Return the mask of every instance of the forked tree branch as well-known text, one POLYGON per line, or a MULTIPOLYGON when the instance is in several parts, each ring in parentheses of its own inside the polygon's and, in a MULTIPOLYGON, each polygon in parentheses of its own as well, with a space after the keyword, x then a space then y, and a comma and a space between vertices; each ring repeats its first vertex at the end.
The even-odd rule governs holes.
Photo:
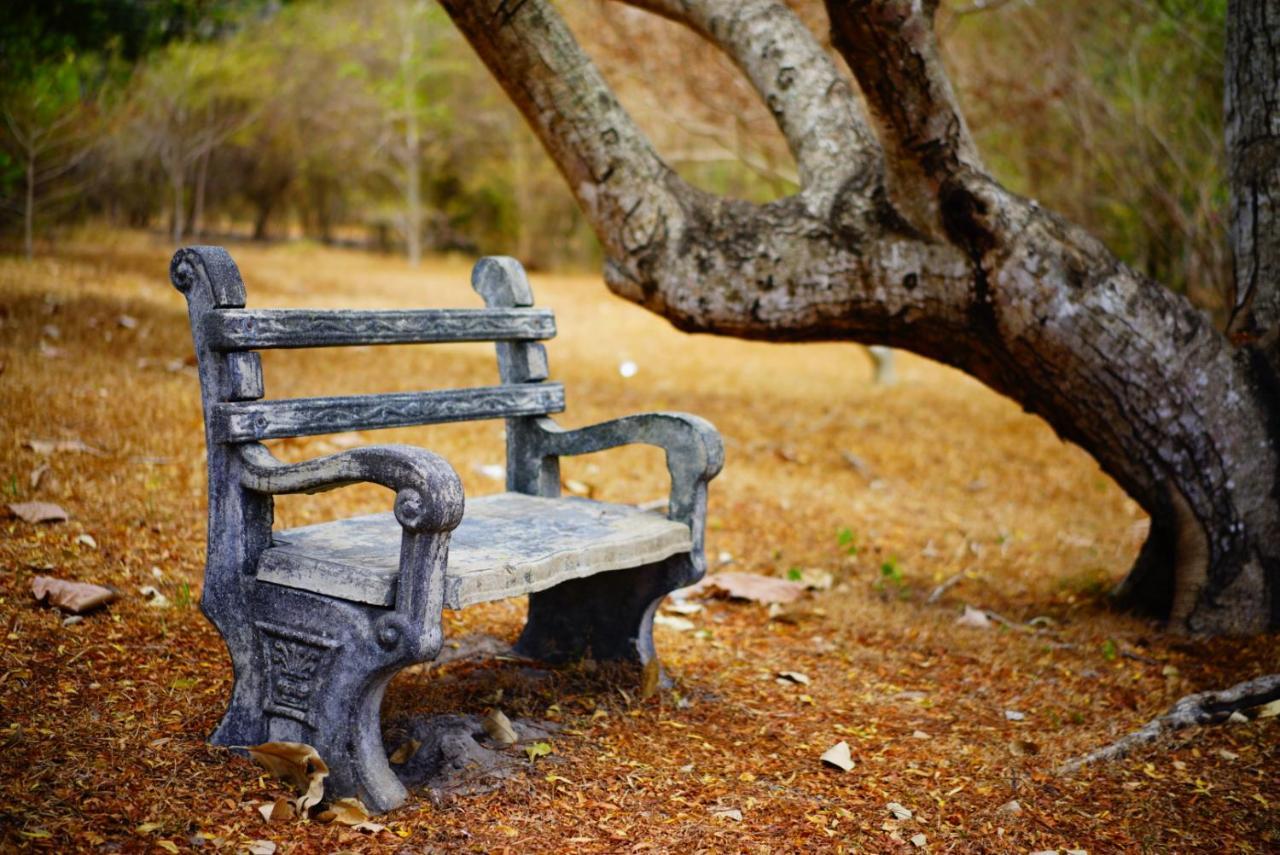
POLYGON ((681 220, 681 212, 668 189, 674 175, 630 117, 588 56, 584 53, 558 13, 544 0, 477 2, 470 0, 442 0, 442 6, 488 65, 554 160, 612 259, 628 259, 663 241, 671 223, 681 220))
POLYGON ((826 0, 837 46, 852 68, 875 116, 884 159, 873 158, 854 110, 827 127, 820 105, 843 102, 834 89, 806 97, 778 84, 784 68, 769 52, 780 50, 823 80, 832 72, 773 2, 744 0, 745 13, 725 0, 624 0, 685 22, 733 56, 767 100, 774 94, 775 115, 805 165, 808 186, 839 182, 829 205, 815 205, 808 191, 762 205, 718 197, 687 185, 664 163, 625 111, 548 0, 443 0, 444 8, 528 120, 566 179, 607 252, 606 281, 614 292, 663 316, 682 329, 778 341, 848 340, 902 347, 958 367, 1046 419, 1065 438, 1080 444, 1156 519, 1145 555, 1157 556, 1162 585, 1177 590, 1182 628, 1251 633, 1269 624, 1268 609, 1235 605, 1263 602, 1271 585, 1280 593, 1280 505, 1273 496, 1280 449, 1270 433, 1270 410, 1229 342, 1183 298, 1131 271, 1090 234, 1003 188, 985 172, 940 61, 932 28, 933 0, 826 0), (823 128, 850 151, 849 176, 813 135, 823 128))
MULTIPOLYGON (((607 252, 606 280, 614 291, 665 316, 682 328, 761 338, 828 339, 848 335, 883 344, 900 342, 905 330, 927 317, 937 331, 916 327, 912 342, 917 351, 952 342, 965 317, 967 268, 963 257, 943 243, 926 244, 884 199, 879 157, 852 161, 829 206, 814 205, 802 194, 763 205, 716 197, 687 185, 661 160, 547 0, 471 2, 445 0, 442 5, 525 116, 566 178, 607 252), (953 287, 915 288, 925 282, 953 287)), ((790 107, 796 139, 805 146, 805 109, 798 98, 790 107)), ((851 115, 839 138, 863 147, 865 131, 851 115)), ((817 47, 796 37, 796 55, 817 47)))
POLYGON ((826 210, 850 176, 859 171, 880 172, 883 155, 849 84, 800 18, 780 0, 615 0, 651 12, 687 27, 726 54, 747 77, 779 126, 796 161, 805 195, 810 197, 818 210, 826 210))
POLYGON ((985 171, 940 59, 933 24, 937 0, 826 0, 834 44, 849 65, 881 129, 890 167, 890 191, 895 204, 919 225, 936 234, 942 221, 938 207, 939 189, 945 181, 963 172, 985 176, 985 171))

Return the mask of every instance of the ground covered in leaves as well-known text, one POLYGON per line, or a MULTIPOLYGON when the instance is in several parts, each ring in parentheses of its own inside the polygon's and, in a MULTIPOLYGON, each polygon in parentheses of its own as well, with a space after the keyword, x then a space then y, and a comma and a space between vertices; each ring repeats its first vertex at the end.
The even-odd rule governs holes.
MULTIPOLYGON (((144 234, 85 233, 33 262, 0 259, 0 503, 55 502, 71 516, 65 523, 0 519, 0 848, 45 851, 242 851, 268 840, 281 852, 640 852, 644 851, 1259 852, 1280 850, 1277 718, 1185 732, 1120 762, 1059 778, 1054 767, 1136 728, 1185 694, 1280 670, 1278 640, 1187 640, 1106 610, 1104 595, 1137 553, 1146 518, 1083 453, 975 382, 937 365, 901 355, 896 386, 872 386, 867 356, 852 345, 780 346, 687 336, 608 294, 595 276, 534 276, 537 301, 556 309, 561 336, 549 346, 553 377, 566 383, 569 426, 654 408, 686 410, 710 418, 726 437, 727 467, 712 486, 708 541, 713 569, 832 581, 787 607, 696 598, 656 629, 659 650, 676 686, 642 699, 637 675, 587 665, 555 670, 494 657, 465 657, 397 677, 383 709, 387 724, 434 712, 505 715, 555 725, 544 753, 512 750, 520 771, 482 794, 419 793, 374 833, 309 820, 266 821, 259 809, 288 790, 250 761, 204 743, 230 691, 230 666, 219 638, 199 612, 205 501, 202 427, 184 303, 167 281, 168 248, 144 234), (77 622, 36 604, 30 590, 36 574, 104 584, 120 591, 117 601, 77 622), (842 740, 854 765, 843 773, 818 758, 842 740)), ((396 259, 304 245, 235 247, 253 306, 476 306, 464 260, 436 260, 413 272, 396 259)), ((497 375, 488 345, 270 353, 264 359, 269 397, 489 384, 497 375)), ((500 490, 500 422, 287 441, 277 451, 296 460, 362 441, 424 443, 451 460, 472 496, 500 490)), ((645 502, 667 489, 659 452, 631 449, 574 460, 564 467, 567 489, 611 500, 645 502)), ((510 643, 520 629, 524 604, 513 600, 445 615, 455 651, 510 643)), ((280 501, 277 526, 389 508, 389 495, 373 487, 280 501)))

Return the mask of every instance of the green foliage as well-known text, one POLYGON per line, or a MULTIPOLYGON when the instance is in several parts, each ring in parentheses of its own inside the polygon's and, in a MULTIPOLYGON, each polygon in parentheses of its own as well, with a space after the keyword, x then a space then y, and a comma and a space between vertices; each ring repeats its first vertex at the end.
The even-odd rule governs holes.
POLYGON ((1094 232, 1127 262, 1209 309, 1221 308, 1231 280, 1225 232, 1227 197, 1223 141, 1223 64, 1226 0, 1100 0, 1081 4, 998 4, 993 11, 943 22, 948 57, 972 127, 990 167, 1009 187, 1043 202, 1094 232))
POLYGON ((895 591, 899 599, 907 599, 912 595, 901 570, 897 557, 893 556, 880 565, 880 576, 876 583, 876 588, 882 591, 889 589, 895 591))
POLYGON ((837 543, 847 554, 852 556, 857 554, 858 548, 856 541, 856 536, 852 529, 846 526, 839 529, 837 533, 837 543))
POLYGON ((32 80, 42 64, 92 53, 118 57, 130 63, 171 41, 183 39, 208 39, 225 33, 249 11, 267 7, 266 0, 69 0, 6 0, 4 14, 0 16, 0 78, 12 81, 32 80))

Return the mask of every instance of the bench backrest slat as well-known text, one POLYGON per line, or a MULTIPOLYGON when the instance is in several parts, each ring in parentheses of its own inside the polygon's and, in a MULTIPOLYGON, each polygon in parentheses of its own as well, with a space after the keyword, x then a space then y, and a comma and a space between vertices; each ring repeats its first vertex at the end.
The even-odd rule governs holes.
POLYGON ((556 332, 553 312, 544 308, 491 308, 487 309, 450 309, 394 310, 220 309, 209 312, 204 319, 206 339, 211 348, 221 351, 339 346, 492 341, 533 341, 553 338, 556 332))
POLYGON ((548 382, 419 392, 215 403, 211 413, 211 435, 216 442, 240 442, 362 430, 413 426, 482 419, 543 415, 564 411, 564 392, 561 383, 548 382))

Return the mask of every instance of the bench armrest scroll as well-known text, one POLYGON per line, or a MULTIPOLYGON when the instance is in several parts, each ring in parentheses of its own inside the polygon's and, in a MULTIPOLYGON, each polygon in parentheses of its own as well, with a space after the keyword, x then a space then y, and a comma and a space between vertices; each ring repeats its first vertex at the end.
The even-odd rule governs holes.
POLYGON ((314 493, 358 483, 374 483, 396 491, 395 514, 406 531, 421 533, 452 531, 461 521, 464 505, 462 485, 458 475, 444 459, 426 450, 404 445, 382 445, 354 449, 298 463, 286 463, 278 459, 264 446, 252 442, 239 447, 242 466, 241 484, 248 489, 267 494, 314 493))
POLYGON ((241 484, 248 490, 269 494, 320 492, 355 483, 375 483, 395 491, 394 514, 403 528, 395 610, 382 616, 374 626, 377 643, 389 651, 397 650, 414 660, 434 658, 443 640, 438 618, 443 608, 445 570, 450 533, 461 521, 465 504, 461 481, 452 467, 439 456, 419 448, 399 445, 369 446, 294 464, 279 461, 262 445, 251 443, 240 446, 241 484))

